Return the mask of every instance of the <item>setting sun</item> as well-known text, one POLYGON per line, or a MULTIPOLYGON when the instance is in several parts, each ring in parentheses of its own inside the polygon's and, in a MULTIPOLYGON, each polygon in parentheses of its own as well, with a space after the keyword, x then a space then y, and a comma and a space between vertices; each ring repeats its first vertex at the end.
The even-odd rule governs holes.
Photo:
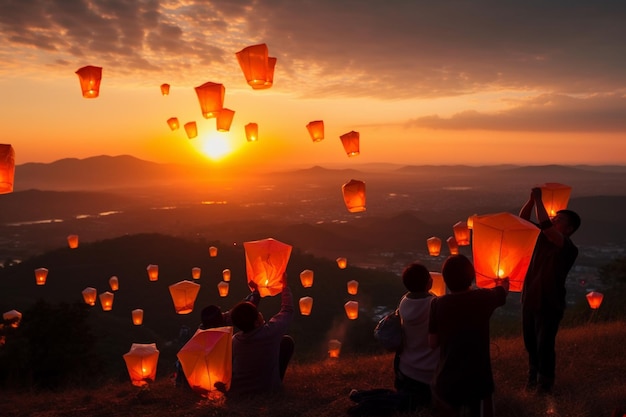
POLYGON ((223 158, 234 151, 233 147, 227 134, 219 133, 213 133, 198 138, 198 139, 194 144, 198 151, 210 159, 216 161, 223 158))

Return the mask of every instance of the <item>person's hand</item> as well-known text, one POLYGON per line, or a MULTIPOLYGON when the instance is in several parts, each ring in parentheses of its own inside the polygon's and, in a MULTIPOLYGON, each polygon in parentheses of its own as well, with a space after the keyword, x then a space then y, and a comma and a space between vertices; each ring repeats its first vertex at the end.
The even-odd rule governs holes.
POLYGON ((542 197, 542 191, 540 187, 536 187, 531 189, 531 196, 536 203, 541 201, 542 197))
POLYGON ((252 280, 248 282, 248 284, 249 288, 253 291, 258 291, 258 284, 252 280))
POLYGON ((508 293, 510 286, 510 281, 509 277, 506 277, 501 279, 499 278, 495 279, 496 285, 497 286, 502 286, 508 293))

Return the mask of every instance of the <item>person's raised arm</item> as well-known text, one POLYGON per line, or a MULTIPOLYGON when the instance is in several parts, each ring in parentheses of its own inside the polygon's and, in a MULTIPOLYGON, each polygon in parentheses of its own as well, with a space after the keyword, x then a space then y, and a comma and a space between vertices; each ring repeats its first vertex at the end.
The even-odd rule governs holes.
POLYGON ((532 189, 532 196, 534 200, 537 220, 542 233, 554 244, 559 247, 563 247, 565 239, 561 232, 555 228, 546 210, 542 200, 542 193, 541 188, 537 187, 532 189))
POLYGON ((530 197, 521 209, 519 215, 522 219, 526 220, 530 220, 531 215, 534 204, 534 201, 532 193, 531 193, 530 197))

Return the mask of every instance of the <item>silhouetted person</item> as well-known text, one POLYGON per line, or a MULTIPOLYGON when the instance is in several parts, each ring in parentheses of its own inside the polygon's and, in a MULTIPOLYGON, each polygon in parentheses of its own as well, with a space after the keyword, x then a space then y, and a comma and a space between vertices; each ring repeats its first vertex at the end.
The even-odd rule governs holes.
MULTIPOLYGON (((219 306, 215 305, 210 305, 201 310, 201 322, 198 328, 203 330, 213 328, 225 326, 232 326, 233 324, 231 317, 231 309, 223 313, 219 306)), ((251 303, 258 307, 260 300, 260 296, 256 282, 250 281, 248 284, 252 292, 243 300, 251 303)))

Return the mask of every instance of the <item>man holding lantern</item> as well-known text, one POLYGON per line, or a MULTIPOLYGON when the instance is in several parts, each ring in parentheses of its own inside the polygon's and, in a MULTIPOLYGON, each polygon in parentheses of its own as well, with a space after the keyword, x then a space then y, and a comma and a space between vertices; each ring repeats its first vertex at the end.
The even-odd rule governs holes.
POLYGON ((578 255, 578 250, 569 237, 580 227, 581 220, 578 214, 570 210, 559 210, 551 220, 543 203, 541 187, 532 189, 529 199, 521 209, 519 216, 529 221, 534 207, 537 222, 541 232, 538 237, 533 254, 524 282, 522 293, 522 318, 524 343, 529 356, 529 365, 527 390, 543 394, 551 393, 555 377, 555 340, 565 307, 565 280, 578 255))

